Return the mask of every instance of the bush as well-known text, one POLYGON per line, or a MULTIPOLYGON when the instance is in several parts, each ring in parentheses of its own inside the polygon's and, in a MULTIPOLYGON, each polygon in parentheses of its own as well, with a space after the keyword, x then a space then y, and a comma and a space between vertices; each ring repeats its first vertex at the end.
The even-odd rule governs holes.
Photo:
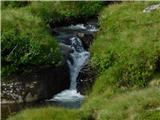
POLYGON ((17 8, 26 6, 30 4, 30 1, 2 1, 1 4, 2 9, 11 8, 17 8))
POLYGON ((39 17, 34 16, 29 13, 26 9, 22 8, 21 9, 17 9, 7 10, 2 11, 2 32, 1 36, 2 54, 2 76, 8 74, 17 70, 21 70, 22 66, 29 65, 34 65, 38 66, 39 65, 50 64, 55 65, 59 60, 60 62, 60 55, 58 46, 56 42, 48 32, 44 24, 39 17))
POLYGON ((62 21, 67 18, 78 18, 82 17, 82 16, 87 18, 88 17, 95 15, 99 12, 102 6, 102 3, 100 2, 85 2, 81 1, 77 2, 66 2, 53 1, 55 2, 49 1, 51 2, 32 2, 31 7, 30 5, 31 12, 35 15, 40 16, 44 21, 48 23, 58 21, 62 21))

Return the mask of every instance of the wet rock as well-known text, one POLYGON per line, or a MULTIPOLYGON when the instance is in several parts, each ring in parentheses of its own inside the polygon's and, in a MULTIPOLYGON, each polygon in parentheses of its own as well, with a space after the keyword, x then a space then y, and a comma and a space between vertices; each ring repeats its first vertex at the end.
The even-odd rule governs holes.
POLYGON ((158 58, 156 62, 156 71, 160 73, 160 56, 158 56, 158 58))
POLYGON ((68 60, 72 62, 70 63, 73 63, 72 57, 69 55, 75 51, 70 47, 69 46, 62 43, 59 43, 60 49, 61 49, 64 60, 64 61, 68 60))
POLYGON ((62 43, 66 45, 72 46, 76 49, 77 48, 78 50, 77 45, 80 43, 75 43, 75 45, 73 45, 74 42, 73 41, 71 38, 77 38, 77 39, 79 38, 82 42, 84 49, 86 49, 87 50, 91 44, 93 40, 94 34, 94 33, 98 31, 97 26, 98 28, 97 19, 93 19, 93 20, 86 22, 88 23, 73 25, 61 27, 56 27, 52 29, 54 34, 56 37, 58 42, 62 43))
POLYGON ((93 41, 94 36, 93 35, 93 34, 77 33, 77 35, 81 40, 84 47, 84 49, 88 50, 93 41))
POLYGON ((25 73, 21 75, 16 75, 5 78, 7 80, 2 80, 1 93, 2 104, 5 103, 15 103, 30 102, 42 100, 50 98, 55 94, 60 92, 65 89, 69 88, 70 83, 69 78, 69 73, 68 66, 65 62, 65 65, 61 65, 57 67, 47 66, 40 67, 36 68, 31 72, 25 73))
POLYGON ((154 4, 156 5, 151 5, 143 10, 144 13, 147 13, 153 11, 157 9, 160 9, 160 4, 154 4))
POLYGON ((89 93, 92 88, 93 85, 95 81, 97 75, 97 71, 89 64, 86 64, 81 70, 78 76, 77 83, 77 91, 84 95, 89 93))

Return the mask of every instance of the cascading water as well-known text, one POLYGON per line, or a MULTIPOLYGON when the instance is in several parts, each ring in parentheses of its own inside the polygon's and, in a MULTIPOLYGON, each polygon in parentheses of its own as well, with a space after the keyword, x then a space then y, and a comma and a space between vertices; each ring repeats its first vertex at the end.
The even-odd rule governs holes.
MULTIPOLYGON (((47 101, 53 101, 57 104, 64 107, 72 108, 76 108, 80 107, 82 100, 83 102, 84 96, 77 92, 76 87, 77 89, 77 78, 81 69, 85 64, 89 58, 90 54, 89 52, 88 52, 84 49, 80 39, 76 36, 74 35, 69 37, 69 42, 71 43, 66 43, 67 46, 71 47, 74 51, 74 52, 70 54, 71 58, 72 58, 72 62, 68 60, 67 62, 70 70, 70 88, 59 93, 52 97, 54 98, 51 99, 47 101)), ((91 32, 92 33, 97 31, 96 27, 92 25, 85 26, 84 24, 78 24, 76 25, 72 25, 66 28, 66 27, 63 27, 63 32, 60 36, 59 34, 60 38, 63 34, 65 36, 66 34, 68 35, 67 31, 66 29, 71 29, 76 31, 77 30, 82 30, 87 32, 91 32), (64 32, 64 28, 66 31, 66 33, 64 32)), ((65 41, 64 42, 65 44, 65 41)))

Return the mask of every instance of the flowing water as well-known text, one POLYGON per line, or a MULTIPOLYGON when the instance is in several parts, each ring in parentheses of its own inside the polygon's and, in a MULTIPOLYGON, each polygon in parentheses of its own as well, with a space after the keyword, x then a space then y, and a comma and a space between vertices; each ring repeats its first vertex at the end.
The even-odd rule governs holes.
POLYGON ((87 32, 87 34, 89 34, 93 33, 97 31, 96 26, 90 24, 86 25, 82 24, 78 24, 76 25, 72 25, 67 27, 59 28, 59 32, 62 33, 56 37, 58 38, 62 37, 59 40, 64 43, 73 49, 75 51, 69 55, 71 56, 73 62, 72 63, 69 59, 67 62, 70 70, 70 88, 59 93, 52 97, 54 98, 48 100, 46 100, 51 102, 52 101, 61 106, 71 108, 76 108, 80 107, 81 103, 83 102, 84 96, 77 92, 77 78, 81 69, 87 62, 89 58, 90 54, 89 52, 84 49, 80 39, 76 36, 74 35, 72 31, 78 31, 82 32, 83 31, 87 32), (63 42, 62 38, 63 38, 62 36, 66 36, 68 35, 69 37, 68 43, 66 43, 66 41, 63 42))

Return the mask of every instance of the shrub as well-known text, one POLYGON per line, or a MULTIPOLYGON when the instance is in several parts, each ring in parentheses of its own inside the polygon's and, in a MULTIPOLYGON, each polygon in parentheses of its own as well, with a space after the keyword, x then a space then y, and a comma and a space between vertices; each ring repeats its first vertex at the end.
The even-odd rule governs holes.
POLYGON ((15 8, 22 7, 26 6, 30 4, 30 1, 2 1, 1 4, 2 9, 11 8, 15 8))
POLYGON ((1 41, 2 49, 2 76, 11 72, 22 69, 21 65, 22 66, 29 65, 34 65, 38 66, 39 65, 50 64, 55 65, 59 60, 60 62, 60 56, 59 49, 56 42, 52 36, 48 33, 44 23, 42 22, 40 18, 32 15, 25 9, 21 8, 23 9, 18 9, 6 10, 2 11, 2 37, 1 41))
POLYGON ((49 1, 51 2, 32 2, 31 7, 30 5, 31 12, 35 15, 40 16, 44 21, 48 23, 57 21, 61 21, 67 18, 79 18, 83 16, 84 17, 89 17, 97 14, 99 10, 100 10, 102 6, 101 2, 85 2, 81 1, 77 2, 70 2, 64 1, 66 2, 53 1, 55 2, 49 1))

